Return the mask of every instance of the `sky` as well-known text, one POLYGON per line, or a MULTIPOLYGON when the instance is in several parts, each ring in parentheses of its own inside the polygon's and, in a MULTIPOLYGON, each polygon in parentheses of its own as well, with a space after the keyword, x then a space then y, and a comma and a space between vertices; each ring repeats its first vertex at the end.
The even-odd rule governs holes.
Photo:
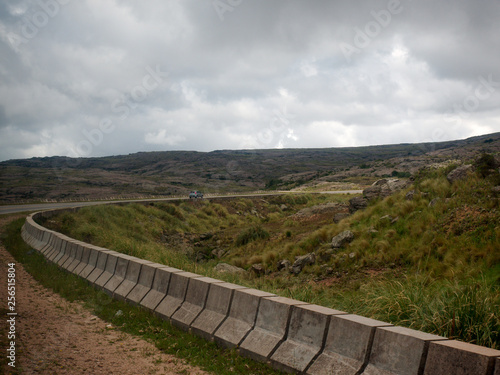
POLYGON ((0 160, 50 156, 90 157, 127 154, 143 151, 293 148, 316 148, 445 141, 500 131, 500 0, 373 0, 369 1, 221 0, 0 0, 0 160))

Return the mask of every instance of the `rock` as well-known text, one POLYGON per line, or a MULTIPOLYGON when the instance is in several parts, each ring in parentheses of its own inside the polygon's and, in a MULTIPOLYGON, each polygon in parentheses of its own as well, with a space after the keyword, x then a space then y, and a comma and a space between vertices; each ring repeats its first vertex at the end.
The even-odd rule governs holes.
POLYGON ((408 186, 408 181, 397 179, 382 179, 377 181, 363 191, 363 195, 368 201, 373 200, 379 198, 384 198, 391 195, 400 190, 408 186))
POLYGON ((495 195, 500 195, 500 185, 498 186, 496 186, 491 189, 491 192, 495 195))
POLYGON ((342 232, 333 238, 331 244, 332 248, 339 248, 343 247, 354 239, 354 235, 351 231, 347 230, 343 232, 342 232))
POLYGON ((441 198, 437 197, 437 198, 432 199, 428 205, 428 207, 434 207, 440 200, 441 202, 441 198))
POLYGON ((405 199, 410 201, 414 199, 415 191, 416 190, 412 190, 410 191, 405 195, 405 199))
POLYGON ((288 260, 281 260, 277 262, 277 266, 276 266, 278 271, 280 271, 284 269, 287 270, 290 268, 291 264, 292 263, 288 260))
POLYGON ((350 216, 349 213, 336 213, 334 216, 333 220, 335 223, 339 223, 342 220, 350 216))
POLYGON ((446 177, 450 184, 452 184, 457 181, 467 178, 467 177, 473 170, 473 166, 471 165, 463 165, 451 171, 446 177))
POLYGON ((345 204, 337 203, 326 203, 328 204, 323 204, 305 208, 300 210, 292 216, 299 219, 307 218, 316 215, 334 215, 338 213, 347 213, 349 209, 345 204))
POLYGON ((307 265, 311 265, 315 263, 316 261, 316 257, 315 253, 310 253, 303 256, 296 257, 296 259, 291 268, 291 273, 298 274, 302 271, 303 267, 307 265))
POLYGON ((365 209, 368 205, 368 201, 366 198, 362 197, 355 197, 349 200, 349 213, 353 213, 359 210, 365 209))
POLYGON ((222 273, 237 274, 244 275, 247 273, 244 269, 225 263, 220 263, 213 269, 216 271, 222 273))
POLYGON ((200 241, 204 241, 209 239, 213 237, 214 235, 213 233, 209 232, 208 233, 204 233, 199 236, 200 241))
POLYGON ((285 204, 282 204, 280 207, 280 208, 282 211, 286 211, 288 208, 289 207, 285 204))
POLYGON ((213 249, 211 253, 213 256, 219 259, 223 257, 223 256, 227 254, 227 250, 225 249, 219 248, 215 248, 217 249, 213 249))
POLYGON ((262 264, 260 263, 252 265, 251 270, 251 271, 257 275, 261 275, 265 274, 265 270, 262 264))
POLYGON ((351 252, 349 255, 349 257, 350 259, 354 259, 356 255, 354 252, 351 252))

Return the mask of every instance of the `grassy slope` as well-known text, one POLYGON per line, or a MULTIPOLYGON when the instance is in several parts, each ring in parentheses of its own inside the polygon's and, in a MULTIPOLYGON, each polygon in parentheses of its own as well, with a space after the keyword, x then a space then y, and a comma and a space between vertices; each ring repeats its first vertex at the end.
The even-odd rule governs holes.
POLYGON ((289 297, 331 307, 404 326, 495 348, 500 348, 500 325, 498 311, 500 303, 500 214, 498 200, 491 197, 492 181, 475 175, 451 186, 445 177, 447 170, 422 172, 412 188, 417 191, 413 200, 405 199, 406 190, 376 203, 337 224, 327 221, 296 221, 289 215, 300 208, 340 197, 306 196, 300 198, 288 197, 268 201, 234 200, 225 205, 206 202, 156 205, 147 207, 138 205, 83 208, 76 215, 63 214, 59 223, 47 223, 71 236, 130 254, 187 270, 270 291, 289 297), (213 259, 201 264, 165 245, 159 238, 176 232, 202 233, 215 230, 222 245, 230 250, 223 260, 245 267, 262 262, 269 272, 269 276, 240 278, 216 274, 212 268, 218 261, 213 259), (295 256, 313 251, 325 261, 306 268, 298 277, 275 270, 276 260, 287 258, 293 262, 295 256), (353 231, 356 239, 346 248, 331 255, 330 239, 346 228, 353 231), (236 240, 249 227, 260 228, 269 234, 237 246, 236 240), (286 204, 289 210, 282 211, 282 204, 286 204), (387 215, 399 220, 382 219, 387 215), (429 203, 439 197, 433 206, 429 203))

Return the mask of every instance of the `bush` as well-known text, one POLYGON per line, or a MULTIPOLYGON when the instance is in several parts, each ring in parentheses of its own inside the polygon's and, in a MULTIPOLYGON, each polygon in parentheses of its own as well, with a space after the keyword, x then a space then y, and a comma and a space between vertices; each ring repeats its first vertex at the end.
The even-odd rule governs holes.
POLYGON ((268 239, 270 235, 269 233, 260 226, 256 226, 244 230, 238 235, 235 241, 236 246, 242 246, 259 239, 268 239))

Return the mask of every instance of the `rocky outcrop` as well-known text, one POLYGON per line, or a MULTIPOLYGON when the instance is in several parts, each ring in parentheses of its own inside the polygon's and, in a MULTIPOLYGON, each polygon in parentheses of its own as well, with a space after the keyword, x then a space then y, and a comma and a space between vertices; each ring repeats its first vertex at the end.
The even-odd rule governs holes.
POLYGON ((290 272, 295 274, 299 274, 302 270, 304 266, 309 265, 314 265, 316 261, 316 257, 315 253, 310 253, 303 256, 298 256, 293 264, 290 269, 290 272))
POLYGON ((355 197, 349 200, 349 213, 353 213, 359 210, 365 209, 368 205, 368 201, 366 198, 362 197, 355 197))
POLYGON ((326 203, 328 204, 323 204, 305 208, 300 210, 291 217, 298 219, 306 219, 318 215, 331 215, 333 216, 338 213, 347 213, 349 209, 347 205, 339 203, 326 203))
POLYGON ((469 174, 473 172, 473 168, 474 169, 472 165, 464 165, 459 167, 458 167, 450 172, 446 177, 450 184, 452 184, 457 181, 465 179, 469 174))
POLYGON ((367 188, 363 191, 363 195, 368 201, 373 200, 379 198, 384 198, 393 194, 396 192, 401 190, 408 186, 408 182, 404 180, 396 179, 382 179, 377 181, 371 186, 367 188))
POLYGON ((333 237, 331 244, 332 248, 336 249, 344 247, 346 245, 354 240, 354 235, 351 231, 347 230, 346 230, 337 235, 337 236, 333 237))

